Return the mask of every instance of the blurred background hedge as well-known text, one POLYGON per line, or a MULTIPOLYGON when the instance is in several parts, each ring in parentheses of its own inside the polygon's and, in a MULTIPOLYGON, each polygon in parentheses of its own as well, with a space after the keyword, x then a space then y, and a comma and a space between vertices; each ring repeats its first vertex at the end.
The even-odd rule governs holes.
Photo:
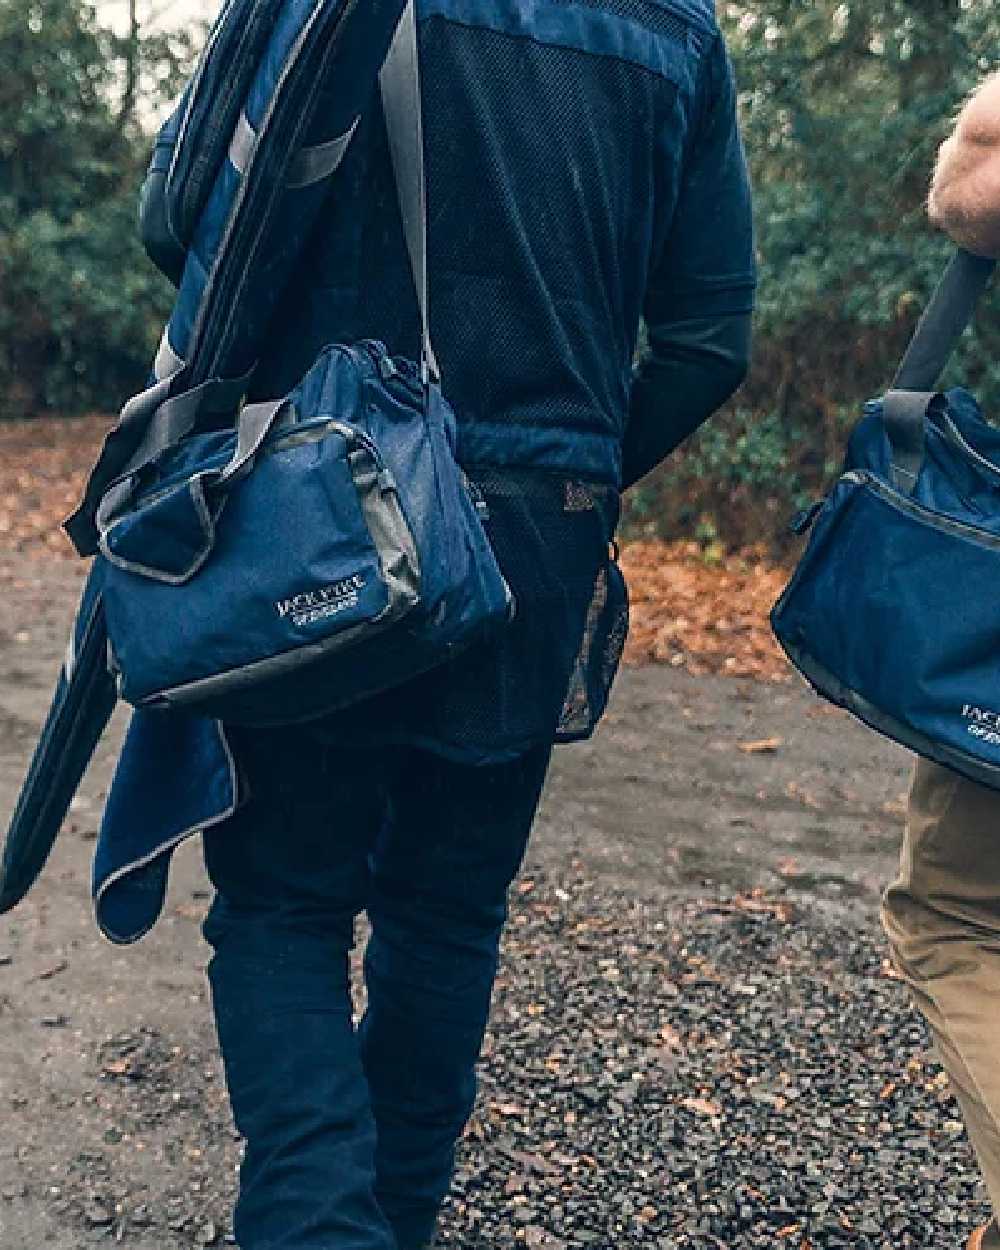
POLYGON ((141 123, 176 93, 195 53, 191 34, 145 37, 136 24, 122 37, 100 27, 92 7, 80 0, 0 0, 0 417, 25 418, 48 411, 114 410, 141 385, 170 303, 170 292, 146 260, 135 235, 136 193, 148 155, 148 139, 141 123))
MULTIPOLYGON (((1000 0, 756 0, 747 4, 719 2, 741 87, 746 139, 755 181, 761 277, 755 366, 736 402, 631 496, 626 521, 633 532, 696 536, 708 546, 771 540, 785 514, 818 491, 840 460, 845 434, 864 399, 884 387, 947 251, 925 223, 923 206, 935 151, 962 99, 999 61, 1000 0)), ((0 0, 0 417, 27 417, 48 411, 113 410, 141 384, 170 303, 170 293, 145 260, 134 235, 135 195, 147 154, 149 124, 176 91, 191 64, 199 33, 147 36, 135 22, 124 37, 105 30, 85 0, 0 0)), ((981 314, 978 336, 967 344, 958 371, 1000 413, 1000 299, 981 314)))
MULTIPOLYGON (((1000 5, 991 0, 760 0, 747 5, 720 2, 743 97, 745 136, 755 184, 760 280, 754 368, 748 384, 728 411, 712 421, 630 500, 631 527, 673 535, 694 534, 705 543, 741 544, 782 534, 785 517, 820 490, 842 458, 845 436, 864 399, 883 390, 943 263, 948 246, 927 227, 924 205, 935 154, 961 101, 1000 58, 1000 5)), ((1000 299, 994 299, 956 371, 1000 413, 1000 299)))

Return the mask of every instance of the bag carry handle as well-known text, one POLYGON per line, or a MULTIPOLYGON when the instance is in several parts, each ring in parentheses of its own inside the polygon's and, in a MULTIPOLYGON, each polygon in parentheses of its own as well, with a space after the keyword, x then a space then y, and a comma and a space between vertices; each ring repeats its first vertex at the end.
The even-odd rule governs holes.
POLYGON ((997 262, 959 249, 949 263, 920 321, 884 401, 883 418, 892 453, 892 479, 895 486, 907 494, 914 490, 925 453, 925 421, 936 394, 937 382, 971 320, 977 306, 997 266, 997 262))
POLYGON ((408 0, 380 75, 380 85, 390 150, 408 253, 416 289, 422 331, 421 362, 425 381, 440 382, 440 373, 430 334, 426 184, 417 22, 415 0, 408 0))

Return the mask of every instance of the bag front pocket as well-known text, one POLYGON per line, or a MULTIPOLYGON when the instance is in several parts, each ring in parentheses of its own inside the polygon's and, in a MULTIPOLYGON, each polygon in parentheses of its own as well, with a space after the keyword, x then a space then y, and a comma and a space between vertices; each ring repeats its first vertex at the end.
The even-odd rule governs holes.
POLYGON ((216 690, 265 678, 271 669, 302 665, 399 620, 420 601, 420 575, 412 535, 400 506, 394 483, 365 437, 343 423, 315 422, 280 431, 262 450, 250 473, 231 485, 217 519, 210 558, 182 589, 115 567, 110 580, 107 610, 125 697, 134 703, 160 699, 168 691, 172 703, 196 702, 208 681, 216 690))

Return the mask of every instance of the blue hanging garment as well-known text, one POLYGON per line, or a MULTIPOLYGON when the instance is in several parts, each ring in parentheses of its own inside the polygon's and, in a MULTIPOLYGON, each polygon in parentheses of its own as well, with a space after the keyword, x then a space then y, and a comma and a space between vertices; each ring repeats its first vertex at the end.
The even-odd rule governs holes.
POLYGON ((787 655, 818 692, 890 738, 982 784, 1000 789, 1000 608, 992 589, 1000 580, 1000 431, 986 422, 974 397, 961 388, 942 393, 933 389, 995 267, 994 263, 961 252, 952 262, 925 315, 889 394, 869 404, 851 439, 844 472, 824 502, 802 517, 799 532, 811 531, 808 547, 772 615, 773 628, 787 655))
MULTIPOLYGON (((148 458, 200 425, 230 424, 238 411, 274 307, 293 272, 300 248, 328 191, 329 180, 370 97, 404 7, 402 0, 228 0, 181 105, 160 135, 143 199, 147 242, 155 235, 154 217, 170 225, 159 260, 181 283, 148 388, 124 407, 120 421, 108 437, 79 508, 66 526, 81 555, 98 551, 97 509, 108 488, 139 455, 148 458), (229 134, 220 123, 232 117, 233 99, 240 102, 229 134), (187 182, 198 190, 185 197, 187 182)), ((84 590, 66 662, 0 857, 0 911, 10 910, 24 896, 45 863, 77 787, 110 718, 118 695, 108 666, 101 563, 97 561, 84 590)), ((230 795, 204 808, 224 814, 230 795)), ((228 759, 228 750, 220 737, 216 754, 228 759)), ((236 786, 231 767, 221 788, 236 786)))
POLYGON ((231 424, 249 385, 263 338, 361 113, 369 101, 404 6, 403 0, 375 0, 362 6, 347 0, 255 0, 271 33, 265 47, 253 39, 256 62, 247 57, 232 65, 215 52, 236 40, 247 19, 247 0, 231 0, 222 14, 184 99, 158 140, 145 192, 147 217, 155 211, 168 226, 178 260, 183 247, 185 258, 176 301, 156 359, 150 386, 126 405, 119 423, 109 435, 79 507, 65 527, 80 555, 97 553, 96 510, 109 485, 141 457, 147 459, 201 425, 231 424), (216 131, 196 122, 223 114, 235 80, 248 91, 224 152, 216 131), (196 176, 198 220, 193 228, 185 178, 196 176))

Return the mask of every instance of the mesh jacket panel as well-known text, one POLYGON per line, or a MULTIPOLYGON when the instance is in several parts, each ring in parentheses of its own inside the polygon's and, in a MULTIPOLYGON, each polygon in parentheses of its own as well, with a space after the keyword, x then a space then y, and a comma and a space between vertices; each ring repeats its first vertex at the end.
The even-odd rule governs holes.
MULTIPOLYGON (((627 632, 627 595, 607 546, 617 518, 621 455, 639 324, 655 274, 660 295, 669 299, 660 260, 678 251, 677 208, 693 193, 715 204, 710 180, 695 188, 684 182, 698 128, 711 103, 705 84, 718 76, 720 42, 708 0, 418 0, 428 188, 431 323, 445 391, 459 418, 459 457, 480 484, 491 507, 490 536, 519 605, 517 618, 500 639, 366 708, 363 717, 372 734, 428 743, 458 755, 490 758, 552 738, 586 737, 603 711, 627 632)), ((276 319, 271 348, 257 371, 256 398, 287 393, 326 343, 376 337, 410 358, 419 352, 417 307, 407 260, 381 107, 377 99, 362 120, 332 187, 328 210, 305 248, 301 269, 276 319)), ((752 273, 740 273, 745 243, 734 248, 736 273, 723 247, 716 247, 728 283, 752 284, 752 273)), ((709 248, 723 236, 716 213, 709 248)), ((351 712, 350 733, 360 733, 358 712, 351 712)), ((703 281, 700 256, 692 278, 703 281)))

